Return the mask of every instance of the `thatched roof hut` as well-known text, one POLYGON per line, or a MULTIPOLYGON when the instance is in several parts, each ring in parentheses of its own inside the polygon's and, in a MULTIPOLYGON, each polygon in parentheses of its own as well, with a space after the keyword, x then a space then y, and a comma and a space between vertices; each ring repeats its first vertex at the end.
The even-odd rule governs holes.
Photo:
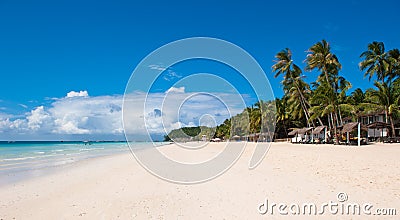
POLYGON ((320 126, 316 127, 313 131, 312 134, 319 134, 327 127, 325 126, 320 126))
MULTIPOLYGON (((358 129, 358 126, 359 122, 352 122, 350 123, 344 124, 342 127, 342 133, 352 132, 353 130, 358 129)), ((367 127, 365 125, 361 125, 361 130, 367 131, 367 127)))
POLYGON ((295 129, 288 133, 288 135, 291 135, 304 134, 313 129, 313 127, 311 127, 307 128, 295 129))

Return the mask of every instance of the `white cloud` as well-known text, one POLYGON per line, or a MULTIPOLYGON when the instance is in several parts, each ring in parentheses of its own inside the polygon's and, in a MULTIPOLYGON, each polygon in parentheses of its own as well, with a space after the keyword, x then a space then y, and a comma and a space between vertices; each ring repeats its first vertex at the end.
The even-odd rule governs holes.
POLYGON ((153 70, 163 71, 167 69, 167 68, 160 65, 158 65, 152 64, 154 65, 149 65, 149 68, 153 70))
POLYGON ((11 120, 14 116, 9 114, 1 113, 0 111, 0 133, 7 133, 11 131, 17 130, 17 131, 21 132, 27 129, 27 125, 26 120, 21 119, 17 119, 11 120))
POLYGON ((68 92, 66 97, 68 98, 77 97, 88 97, 88 92, 86 91, 81 91, 77 92, 75 91, 71 91, 69 92, 68 92))
POLYGON ((163 72, 162 74, 162 78, 167 81, 170 81, 177 78, 181 78, 182 76, 177 73, 171 68, 162 66, 162 65, 153 64, 148 66, 151 70, 155 70, 163 72))
POLYGON ((46 111, 45 112, 44 106, 40 106, 35 109, 31 111, 30 116, 29 114, 26 118, 27 120, 27 124, 28 128, 34 131, 39 129, 43 126, 49 127, 51 122, 51 118, 50 114, 46 111))
POLYGON ((174 71, 170 69, 168 69, 166 73, 166 74, 163 75, 163 79, 167 81, 169 81, 173 80, 177 78, 179 78, 183 77, 174 71))
POLYGON ((166 92, 167 93, 185 93, 185 87, 177 87, 179 88, 175 87, 173 87, 169 88, 166 92))
POLYGON ((27 107, 28 109, 28 106, 23 104, 17 104, 20 106, 26 109, 27 107))
POLYGON ((100 96, 96 97, 82 97, 71 99, 67 98, 59 100, 53 103, 51 108, 49 110, 50 114, 53 116, 55 125, 53 131, 55 133, 78 134, 90 134, 94 133, 101 134, 107 133, 110 134, 121 133, 121 116, 122 96, 100 96))

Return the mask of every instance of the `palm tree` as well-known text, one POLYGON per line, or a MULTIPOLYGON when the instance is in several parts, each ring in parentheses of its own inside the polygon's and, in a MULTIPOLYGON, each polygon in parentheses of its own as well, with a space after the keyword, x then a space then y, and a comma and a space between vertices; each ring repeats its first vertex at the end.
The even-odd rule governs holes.
POLYGON ((340 69, 341 69, 341 65, 338 59, 335 54, 331 53, 330 48, 330 46, 328 42, 324 40, 320 41, 322 42, 318 42, 311 47, 310 48, 307 52, 310 53, 307 55, 306 62, 307 64, 306 69, 307 71, 311 71, 315 69, 318 69, 318 71, 321 71, 321 75, 325 76, 325 79, 328 84, 332 83, 330 79, 331 78, 331 74, 337 74, 340 69))
POLYGON ((364 93, 361 88, 356 88, 346 99, 346 103, 350 104, 353 106, 355 115, 354 113, 352 116, 353 119, 357 119, 357 115, 360 113, 375 113, 377 109, 375 105, 372 105, 368 99, 367 98, 367 93, 370 94, 370 91, 374 89, 369 89, 364 93))
POLYGON ((335 90, 329 89, 329 85, 324 81, 318 83, 314 83, 316 88, 312 95, 310 99, 310 103, 312 104, 310 111, 312 114, 311 119, 312 119, 318 116, 328 118, 328 125, 331 130, 334 126, 334 124, 338 125, 342 125, 343 123, 342 119, 344 114, 350 115, 355 113, 355 109, 352 104, 347 102, 347 98, 346 94, 347 90, 351 87, 350 83, 342 77, 335 77, 335 90), (334 122, 335 115, 339 119, 334 122), (338 115, 335 111, 336 108, 338 111, 338 115))
POLYGON ((288 135, 286 123, 289 121, 289 116, 286 106, 287 108, 287 98, 285 97, 281 98, 283 99, 276 98, 275 102, 276 104, 276 125, 277 123, 276 131, 277 135, 281 128, 285 134, 285 137, 289 136, 288 135), (282 125, 282 127, 279 127, 279 125, 282 125))
MULTIPOLYGON (((326 94, 330 94, 327 100, 330 104, 328 106, 331 117, 332 122, 332 126, 334 130, 334 134, 336 138, 337 136, 337 126, 339 125, 339 121, 340 111, 338 117, 338 83, 340 79, 338 77, 338 73, 341 68, 341 65, 336 55, 330 51, 330 46, 328 42, 324 40, 320 41, 322 42, 318 42, 309 48, 308 53, 306 60, 306 70, 309 71, 316 69, 321 72, 320 76, 318 78, 317 82, 324 86, 323 88, 326 90, 326 94)), ((339 139, 335 138, 338 145, 339 139)))
POLYGON ((400 51, 396 49, 389 50, 386 54, 384 43, 374 41, 368 45, 368 50, 362 53, 360 57, 365 58, 359 65, 362 71, 366 70, 365 75, 369 75, 369 80, 375 73, 379 82, 374 83, 378 90, 369 90, 369 98, 372 104, 375 104, 376 109, 383 109, 386 117, 386 122, 391 124, 392 136, 395 135, 394 124, 394 117, 396 117, 398 113, 398 95, 400 87, 398 85, 399 83, 397 79, 400 75, 400 51))
POLYGON ((361 88, 357 88, 352 92, 350 96, 348 96, 346 102, 352 104, 354 106, 358 106, 360 104, 364 103, 365 97, 365 95, 361 88))
POLYGON ((332 99, 333 96, 332 91, 334 90, 329 89, 327 83, 324 81, 320 83, 315 83, 316 88, 312 95, 310 99, 310 104, 311 102, 312 106, 310 109, 311 117, 312 119, 318 117, 327 117, 328 121, 328 127, 330 131, 333 127, 334 122, 333 121, 333 114, 334 110, 331 98, 332 99))
POLYGON ((287 90, 285 92, 285 96, 283 97, 287 97, 287 103, 289 111, 295 120, 296 119, 304 119, 305 117, 305 121, 310 127, 310 122, 314 125, 313 120, 310 120, 310 116, 309 109, 311 107, 308 100, 310 96, 311 92, 310 86, 299 77, 295 79, 296 83, 297 84, 290 87, 288 86, 287 90))
POLYGON ((391 81, 400 76, 400 53, 399 49, 393 49, 389 51, 388 51, 387 55, 388 69, 388 73, 389 81, 391 81))
POLYGON ((260 131, 261 123, 261 119, 262 121, 261 115, 260 102, 256 102, 258 103, 255 103, 256 108, 255 109, 253 105, 250 109, 249 106, 247 109, 249 117, 250 123, 250 133, 256 133, 260 131))
MULTIPOLYGON (((308 124, 311 122, 315 127, 314 121, 310 120, 310 115, 309 111, 310 105, 305 94, 309 93, 310 88, 308 84, 303 81, 301 76, 302 72, 300 68, 293 62, 292 57, 292 53, 290 49, 286 48, 276 54, 275 58, 277 59, 272 67, 273 72, 275 72, 275 78, 280 75, 284 75, 284 79, 282 82, 284 89, 285 95, 290 97, 288 103, 295 104, 296 108, 300 105, 305 117, 308 124)), ((322 121, 317 117, 321 125, 322 125, 322 121)), ((299 112, 298 116, 302 115, 299 112)))
POLYGON ((380 80, 383 84, 387 75, 387 71, 388 63, 386 58, 385 47, 383 42, 377 42, 375 41, 369 44, 368 45, 368 50, 363 52, 360 56, 360 57, 365 59, 359 63, 359 68, 360 66, 361 71, 365 71, 364 77, 369 76, 370 80, 375 73, 376 75, 378 80, 380 80))
POLYGON ((264 102, 262 100, 258 102, 259 108, 261 112, 261 115, 260 115, 262 119, 260 125, 260 132, 263 133, 267 133, 267 136, 264 137, 267 138, 267 140, 272 140, 274 135, 276 122, 277 118, 277 100, 264 102))
POLYGON ((385 113, 386 119, 386 123, 390 123, 391 129, 391 134, 393 137, 395 136, 394 119, 398 117, 400 112, 399 110, 400 98, 400 80, 396 80, 395 82, 391 83, 392 82, 386 83, 387 82, 381 83, 376 80, 374 84, 378 90, 369 90, 367 93, 367 97, 372 105, 373 103, 376 109, 382 109, 385 113))
POLYGON ((354 106, 349 103, 346 102, 347 95, 346 95, 348 90, 352 87, 351 83, 341 76, 338 76, 334 78, 334 97, 337 98, 333 101, 337 101, 335 103, 338 108, 337 107, 338 112, 340 125, 343 125, 343 118, 342 114, 343 112, 348 113, 352 113, 356 112, 354 106))

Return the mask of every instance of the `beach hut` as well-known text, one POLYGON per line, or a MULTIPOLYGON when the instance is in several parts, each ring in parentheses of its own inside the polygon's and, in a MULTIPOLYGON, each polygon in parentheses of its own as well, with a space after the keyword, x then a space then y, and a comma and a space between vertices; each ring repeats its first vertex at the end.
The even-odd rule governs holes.
POLYGON ((303 128, 297 133, 301 135, 302 135, 303 139, 302 140, 303 143, 309 143, 313 141, 312 132, 313 127, 309 127, 307 128, 303 128))
POLYGON ((306 143, 310 141, 312 141, 312 135, 310 135, 313 128, 314 127, 311 127, 307 128, 295 129, 288 133, 288 135, 292 136, 296 136, 292 138, 292 143, 306 143))
POLYGON ((319 126, 315 128, 314 128, 312 132, 313 138, 313 143, 315 139, 314 137, 316 137, 316 141, 314 142, 318 143, 321 143, 323 139, 324 143, 328 142, 327 141, 327 137, 326 132, 327 134, 326 128, 328 127, 324 126, 319 126))
POLYGON ((234 135, 232 138, 232 140, 238 141, 242 138, 238 135, 234 135))
POLYGON ((300 130, 296 128, 294 129, 288 133, 288 136, 295 136, 291 138, 291 143, 296 143, 300 142, 299 139, 298 134, 298 130, 300 130))
POLYGON ((357 130, 357 145, 360 146, 361 144, 361 130, 368 131, 367 127, 358 122, 353 122, 345 124, 342 127, 342 134, 346 133, 346 143, 348 144, 352 143, 350 141, 350 132, 357 130))

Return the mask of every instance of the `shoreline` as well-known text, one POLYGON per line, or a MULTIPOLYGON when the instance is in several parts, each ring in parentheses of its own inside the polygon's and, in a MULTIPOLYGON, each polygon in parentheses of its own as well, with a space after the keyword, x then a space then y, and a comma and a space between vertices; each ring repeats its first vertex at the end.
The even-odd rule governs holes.
MULTIPOLYGON (((33 144, 41 147, 40 152, 37 151, 37 149, 26 152, 20 155, 19 154, 6 156, 0 159, 0 176, 6 177, 0 179, 0 187, 28 179, 38 177, 59 171, 66 167, 72 166, 83 161, 127 153, 131 153, 127 142, 114 142, 110 141, 96 142, 89 145, 86 145, 78 141, 67 141, 63 142, 53 141, 18 141, 20 142, 8 143, 3 143, 14 148, 19 146, 21 144, 33 144), (63 148, 65 146, 72 146, 76 149, 72 150, 63 148), (47 146, 41 144, 58 144, 55 146, 51 145, 47 146), (58 154, 46 154, 50 152, 55 152, 58 154)), ((138 147, 138 149, 146 149, 151 142, 134 142, 132 147, 138 147)), ((163 143, 158 146, 168 145, 168 143, 163 143)))
POLYGON ((83 158, 77 160, 71 159, 71 162, 66 162, 54 165, 46 165, 42 167, 38 168, 31 169, 25 170, 17 170, 16 172, 8 171, 0 173, 3 176, 7 176, 8 179, 3 178, 0 182, 0 187, 4 187, 21 183, 32 180, 32 179, 45 177, 51 175, 55 173, 62 172, 66 169, 72 169, 76 166, 80 166, 83 163, 88 163, 93 162, 98 159, 100 160, 104 158, 116 156, 126 154, 131 154, 128 148, 126 152, 116 152, 111 154, 103 155, 93 155, 83 158))
MULTIPOLYGON (((261 164, 253 170, 248 170, 248 163, 254 149, 254 144, 250 142, 240 158, 224 175, 203 183, 191 185, 180 185, 164 181, 149 173, 139 165, 130 152, 83 160, 66 167, 61 167, 52 173, 0 187, 2 198, 0 202, 0 218, 7 219, 41 219, 45 218, 68 219, 82 218, 87 219, 129 219, 202 219, 206 218, 249 219, 281 218, 280 214, 270 215, 260 215, 256 207, 266 199, 275 203, 310 202, 320 203, 335 199, 339 192, 347 193, 350 202, 371 202, 377 207, 393 207, 400 211, 400 162, 398 158, 400 151, 400 144, 375 144, 367 147, 312 145, 298 145, 287 143, 273 143, 261 164)), ((199 157, 208 156, 216 153, 223 147, 223 143, 212 143, 200 153, 199 157)), ((184 155, 171 145, 164 145, 163 152, 172 153, 178 157, 184 155)), ((341 219, 364 219, 365 216, 335 216, 341 219)), ((331 219, 331 215, 321 217, 331 219)), ((311 216, 299 216, 306 219, 311 216)))

